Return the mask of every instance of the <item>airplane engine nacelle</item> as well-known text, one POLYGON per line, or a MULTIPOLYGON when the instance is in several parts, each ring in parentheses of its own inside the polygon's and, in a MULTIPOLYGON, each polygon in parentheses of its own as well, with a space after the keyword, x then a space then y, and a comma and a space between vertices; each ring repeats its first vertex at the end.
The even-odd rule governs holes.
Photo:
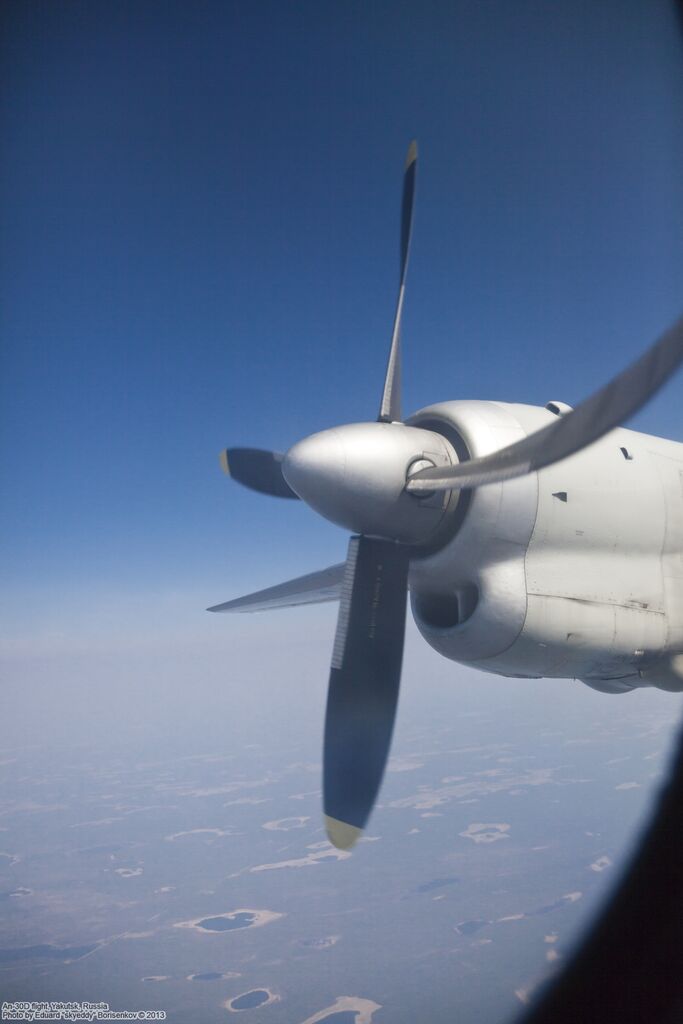
MULTIPOLYGON (((425 640, 443 656, 506 676, 576 678, 603 692, 624 692, 643 685, 678 691, 683 689, 683 553, 683 460, 677 443, 618 428, 590 447, 536 473, 463 492, 451 505, 440 544, 412 559, 410 574, 411 602, 414 619, 425 640)), ((485 455, 530 435, 569 408, 554 401, 544 408, 483 401, 455 401, 422 409, 408 422, 445 435, 461 460, 485 455)))
MULTIPOLYGON (((491 658, 490 671, 502 671, 498 659, 513 645, 524 625, 527 608, 525 557, 534 526, 537 506, 537 474, 488 485, 462 493, 449 521, 450 537, 436 550, 428 550, 411 562, 410 578, 412 614, 424 639, 443 656, 461 662, 478 662, 483 669, 491 658)), ((485 401, 454 401, 427 407, 412 416, 408 423, 444 434, 461 459, 486 455, 526 436, 527 432, 505 404, 485 401)))

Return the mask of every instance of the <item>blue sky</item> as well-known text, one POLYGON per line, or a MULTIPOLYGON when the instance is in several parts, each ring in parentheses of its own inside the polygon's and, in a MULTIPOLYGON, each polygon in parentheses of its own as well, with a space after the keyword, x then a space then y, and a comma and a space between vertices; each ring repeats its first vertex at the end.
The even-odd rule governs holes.
MULTIPOLYGON (((84 688, 96 665, 104 680, 122 673, 132 687, 171 657, 180 686, 206 650, 218 667, 225 652, 287 643, 306 660, 305 633, 323 621, 319 660, 325 662, 332 610, 306 611, 248 621, 206 616, 205 606, 344 558, 346 537, 301 505, 257 496, 224 480, 216 456, 227 443, 284 448, 308 433, 339 423, 374 418, 380 395, 395 299, 402 162, 411 137, 419 140, 418 194, 404 323, 404 406, 408 411, 450 397, 574 403, 632 359, 682 311, 683 298, 683 50, 673 3, 656 0, 585 2, 300 2, 110 3, 10 1, 3 6, 0 198, 3 214, 0 256, 2 549, 4 632, 10 685, 25 695, 51 675, 84 688)), ((679 376, 633 423, 642 429, 683 439, 679 376)))

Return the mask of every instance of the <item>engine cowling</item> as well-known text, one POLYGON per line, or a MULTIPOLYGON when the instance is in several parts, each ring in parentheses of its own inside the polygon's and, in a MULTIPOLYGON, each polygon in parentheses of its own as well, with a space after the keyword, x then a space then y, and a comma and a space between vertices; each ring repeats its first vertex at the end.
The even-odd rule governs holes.
MULTIPOLYGON (((683 445, 619 428, 591 446, 537 473, 464 492, 449 523, 450 533, 438 549, 419 552, 410 565, 411 606, 416 623, 425 640, 445 657, 506 676, 576 678, 604 692, 624 692, 643 685, 679 690, 683 676, 675 657, 683 657, 683 528, 681 524, 681 482, 683 478, 683 445)), ((419 411, 410 422, 448 437, 460 460, 488 454, 533 433, 569 408, 557 402, 541 407, 474 401, 445 403, 419 411)))
MULTIPOLYGON (((410 564, 411 607, 417 626, 426 641, 442 655, 456 661, 477 662, 480 667, 500 673, 500 659, 520 634, 525 620, 527 604, 524 563, 535 520, 537 500, 537 474, 484 486, 463 494, 450 526, 451 535, 440 548, 417 555, 410 564)), ((413 415, 408 423, 445 434, 460 458, 480 457, 523 438, 527 433, 504 403, 477 401, 454 401, 428 407, 413 415)))

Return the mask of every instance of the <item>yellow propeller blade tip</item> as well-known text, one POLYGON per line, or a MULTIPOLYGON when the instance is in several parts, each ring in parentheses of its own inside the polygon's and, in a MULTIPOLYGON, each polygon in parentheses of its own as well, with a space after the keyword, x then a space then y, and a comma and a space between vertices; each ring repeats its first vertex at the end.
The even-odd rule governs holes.
POLYGON ((348 850, 353 847, 362 833, 362 829, 334 818, 328 815, 324 815, 325 828, 329 839, 333 846, 341 850, 348 850))
POLYGON ((227 450, 223 450, 219 456, 219 460, 221 468, 226 475, 230 476, 230 471, 228 459, 228 455, 227 450))

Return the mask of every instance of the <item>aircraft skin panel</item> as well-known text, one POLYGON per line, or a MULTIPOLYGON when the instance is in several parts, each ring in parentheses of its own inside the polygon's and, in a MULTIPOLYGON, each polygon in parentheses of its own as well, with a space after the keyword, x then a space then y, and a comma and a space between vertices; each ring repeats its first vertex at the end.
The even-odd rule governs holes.
POLYGON ((660 612, 664 611, 661 554, 664 542, 666 519, 661 484, 651 453, 642 442, 631 440, 632 432, 616 431, 583 452, 539 472, 539 496, 536 526, 526 555, 528 593, 572 598, 660 612), (624 457, 621 448, 626 448, 629 458, 624 457))
MULTIPOLYGON (((638 686, 640 670, 649 669, 667 650, 683 649, 681 628, 671 630, 672 616, 664 563, 668 521, 683 521, 683 491, 677 478, 674 487, 664 488, 657 462, 683 456, 683 445, 620 427, 582 452, 540 472, 537 520, 526 559, 529 610, 518 648, 524 660, 536 661, 543 675, 603 678, 629 677, 638 686)), ((672 552, 683 550, 680 535, 668 541, 672 552)), ((683 625, 683 615, 675 619, 683 625)))
POLYGON ((660 478, 664 497, 666 517, 665 530, 665 539, 662 552, 662 567, 665 601, 667 616, 667 647, 672 650, 683 651, 683 450, 677 457, 668 450, 658 450, 653 452, 654 463, 660 478))
POLYGON ((649 656, 666 648, 667 628, 661 554, 664 543, 666 519, 661 484, 650 448, 655 439, 620 428, 584 451, 540 472, 537 520, 526 558, 529 611, 522 635, 531 648, 535 643, 544 674, 607 678, 635 674, 649 656))

